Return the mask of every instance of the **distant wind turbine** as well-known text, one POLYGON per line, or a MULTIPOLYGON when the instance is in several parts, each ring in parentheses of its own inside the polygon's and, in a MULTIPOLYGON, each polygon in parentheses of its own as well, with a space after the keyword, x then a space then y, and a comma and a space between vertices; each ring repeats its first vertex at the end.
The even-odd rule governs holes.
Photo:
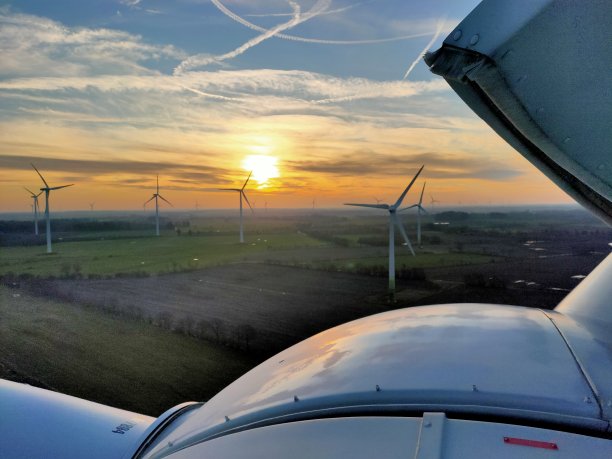
POLYGON ((367 204, 347 203, 344 205, 372 208, 388 210, 389 214, 389 291, 393 297, 395 290, 395 227, 397 227, 404 239, 413 256, 415 255, 414 251, 404 228, 396 213, 407 193, 422 171, 424 167, 424 164, 419 170, 403 192, 393 205, 385 204, 367 204))
POLYGON ((428 195, 430 196, 430 203, 433 208, 434 203, 438 203, 441 202, 435 199, 434 198, 432 194, 428 195))
POLYGON ((244 243, 243 226, 243 203, 242 201, 243 197, 253 213, 253 208, 250 203, 244 191, 245 188, 249 181, 252 174, 252 170, 241 188, 221 188, 218 190, 225 191, 235 191, 239 193, 240 211, 240 243, 244 243))
POLYGON ((46 229, 47 253, 52 253, 51 232, 50 217, 49 196, 51 191, 73 186, 73 184, 66 185, 54 187, 50 187, 42 175, 35 166, 31 164, 34 169, 37 173, 45 185, 45 187, 39 189, 41 192, 45 192, 45 200, 46 208, 45 206, 46 229))
POLYGON ((89 203, 90 211, 92 211, 93 213, 95 202, 93 203, 89 203))
POLYGON ((400 212, 413 208, 417 207, 417 242, 420 248, 421 246, 421 213, 427 213, 427 211, 422 207, 422 203, 424 191, 426 185, 426 181, 423 185, 420 197, 418 203, 402 209, 401 208, 400 212))
POLYGON ((38 197, 42 194, 42 190, 40 193, 36 194, 27 188, 23 188, 30 193, 31 197, 33 200, 33 211, 34 215, 35 231, 35 235, 39 235, 38 218, 38 214, 39 204, 38 197))
POLYGON ((143 204, 143 209, 146 205, 146 204, 155 199, 156 222, 156 236, 160 236, 159 225, 159 205, 158 198, 161 199, 167 203, 172 207, 175 207, 159 193, 159 177, 157 174, 156 178, 157 182, 156 190, 156 194, 155 192, 150 199, 143 204))

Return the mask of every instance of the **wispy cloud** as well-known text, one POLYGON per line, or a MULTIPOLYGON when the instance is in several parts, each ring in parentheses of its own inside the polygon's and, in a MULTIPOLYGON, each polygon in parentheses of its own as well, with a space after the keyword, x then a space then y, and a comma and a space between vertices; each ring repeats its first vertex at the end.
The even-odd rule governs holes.
POLYGON ((37 156, 22 156, 0 155, 0 168, 6 170, 31 171, 31 163, 35 164, 39 169, 48 172, 60 172, 64 174, 72 174, 71 179, 83 181, 89 181, 91 177, 97 177, 99 181, 101 177, 108 176, 114 181, 118 175, 131 175, 138 174, 140 178, 126 179, 124 184, 121 180, 116 185, 139 184, 150 180, 150 177, 159 174, 171 175, 182 183, 187 183, 191 185, 206 185, 232 183, 232 177, 227 169, 192 163, 178 164, 169 162, 151 161, 105 160, 79 160, 64 158, 52 158, 37 156))
POLYGON ((443 154, 435 152, 413 153, 409 155, 392 155, 379 153, 371 151, 360 151, 329 159, 319 158, 312 160, 288 160, 286 166, 296 171, 337 176, 357 177, 378 176, 409 176, 412 171, 425 164, 427 177, 439 179, 481 179, 493 181, 514 179, 524 173, 510 164, 501 164, 497 161, 485 160, 477 156, 458 153, 452 154, 443 154))
POLYGON ((2 65, 0 69, 0 77, 46 76, 66 76, 106 74, 149 74, 156 73, 140 63, 148 60, 165 59, 182 59, 186 54, 171 45, 160 46, 147 43, 139 36, 112 29, 71 28, 49 19, 26 14, 14 13, 6 6, 0 9, 0 51, 2 55, 2 65))

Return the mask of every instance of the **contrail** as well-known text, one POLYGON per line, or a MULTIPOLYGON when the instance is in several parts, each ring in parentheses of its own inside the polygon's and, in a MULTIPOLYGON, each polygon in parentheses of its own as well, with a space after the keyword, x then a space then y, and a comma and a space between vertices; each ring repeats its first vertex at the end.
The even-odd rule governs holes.
POLYGON ((218 100, 231 101, 239 101, 242 99, 236 98, 228 97, 220 95, 208 93, 201 91, 197 89, 188 87, 183 85, 178 85, 183 89, 205 97, 214 99, 218 100))
POLYGON ((411 63, 404 75, 402 80, 405 80, 420 61, 422 57, 425 53, 433 44, 437 39, 441 33, 443 29, 445 21, 445 18, 438 21, 438 25, 435 33, 432 38, 421 52, 417 56, 415 60, 411 63))
MULTIPOLYGON (((366 0, 339 8, 331 10, 328 10, 320 14, 320 16, 328 15, 343 12, 365 4, 373 2, 377 0, 366 0)), ((266 14, 248 14, 244 17, 280 17, 291 16, 291 13, 268 13, 266 14)))
MULTIPOLYGON (((315 17, 329 7, 331 0, 318 0, 312 8, 302 16, 300 6, 295 2, 290 0, 289 3, 293 9, 293 15, 290 21, 278 25, 270 29, 264 29, 265 31, 258 36, 248 41, 239 47, 232 51, 219 56, 208 56, 198 55, 190 57, 182 62, 175 68, 174 73, 179 74, 186 70, 196 67, 234 58, 244 53, 249 49, 270 38, 282 31, 292 28, 299 24, 315 17)), ((214 2, 219 0, 211 0, 214 2)))
MULTIPOLYGON (((421 33, 378 39, 354 40, 332 40, 309 38, 292 35, 278 33, 274 35, 274 37, 299 42, 330 45, 348 45, 373 44, 398 41, 421 37, 429 35, 429 33, 421 33)), ((220 11, 231 19, 241 24, 246 27, 259 32, 264 33, 269 30, 248 21, 230 10, 218 0, 210 0, 220 11)))

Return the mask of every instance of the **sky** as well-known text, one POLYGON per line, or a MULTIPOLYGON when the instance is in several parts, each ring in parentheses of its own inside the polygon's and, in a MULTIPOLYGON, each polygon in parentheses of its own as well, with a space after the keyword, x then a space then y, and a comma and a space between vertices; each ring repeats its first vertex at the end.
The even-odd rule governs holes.
POLYGON ((466 107, 442 79, 430 73, 421 58, 425 49, 437 49, 442 41, 477 4, 477 0, 109 0, 0 1, 0 212, 30 211, 31 200, 23 186, 35 191, 43 185, 30 164, 35 164, 52 187, 72 183, 76 186, 52 193, 52 207, 58 210, 86 210, 93 201, 97 210, 139 209, 154 192, 158 173, 162 195, 179 208, 225 208, 235 206, 238 197, 217 188, 240 187, 253 170, 247 189, 251 202, 272 207, 310 207, 315 199, 318 207, 338 207, 344 202, 393 202, 423 163, 426 167, 406 201, 415 201, 426 180, 425 203, 434 199, 445 205, 504 205, 569 203, 570 199, 508 145, 466 107))

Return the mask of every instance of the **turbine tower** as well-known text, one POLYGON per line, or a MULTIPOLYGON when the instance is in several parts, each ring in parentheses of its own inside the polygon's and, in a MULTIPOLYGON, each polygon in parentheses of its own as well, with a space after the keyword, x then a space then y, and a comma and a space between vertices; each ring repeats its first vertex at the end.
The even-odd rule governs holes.
POLYGON ((154 193, 150 199, 143 204, 143 209, 145 208, 147 203, 148 203, 154 199, 155 200, 156 222, 156 236, 160 236, 159 225, 159 205, 158 198, 161 199, 167 203, 172 207, 174 206, 159 193, 159 177, 157 174, 156 179, 156 193, 154 193))
POLYGON ((42 190, 40 193, 36 194, 27 188, 24 187, 25 190, 29 192, 33 201, 34 222, 35 226, 35 235, 39 235, 38 218, 38 212, 39 206, 38 197, 42 194, 42 190))
POLYGON ((416 207, 417 209, 417 242, 420 248, 421 246, 421 212, 426 213, 428 212, 422 207, 422 203, 424 191, 426 183, 426 181, 423 185, 421 194, 418 203, 402 209, 401 208, 400 212, 416 207))
POLYGON ((35 166, 31 164, 34 169, 37 173, 45 185, 45 187, 39 189, 41 192, 45 192, 45 202, 46 206, 45 208, 46 230, 47 253, 52 253, 51 232, 50 218, 49 197, 51 191, 73 186, 73 184, 66 185, 54 187, 50 187, 42 175, 35 166))
POLYGON ((242 200, 243 196, 251 211, 253 212, 253 208, 250 203, 244 191, 245 188, 249 181, 252 174, 252 170, 241 188, 221 188, 218 190, 225 191, 235 191, 239 193, 240 213, 240 243, 244 243, 243 228, 243 204, 242 200))
POLYGON ((372 208, 388 210, 389 214, 389 292, 393 298, 395 291, 395 227, 397 227, 404 239, 413 256, 415 255, 414 251, 404 228, 396 213, 407 193, 422 171, 424 167, 424 164, 419 170, 403 192, 393 205, 385 204, 369 204, 347 203, 344 205, 372 208))

